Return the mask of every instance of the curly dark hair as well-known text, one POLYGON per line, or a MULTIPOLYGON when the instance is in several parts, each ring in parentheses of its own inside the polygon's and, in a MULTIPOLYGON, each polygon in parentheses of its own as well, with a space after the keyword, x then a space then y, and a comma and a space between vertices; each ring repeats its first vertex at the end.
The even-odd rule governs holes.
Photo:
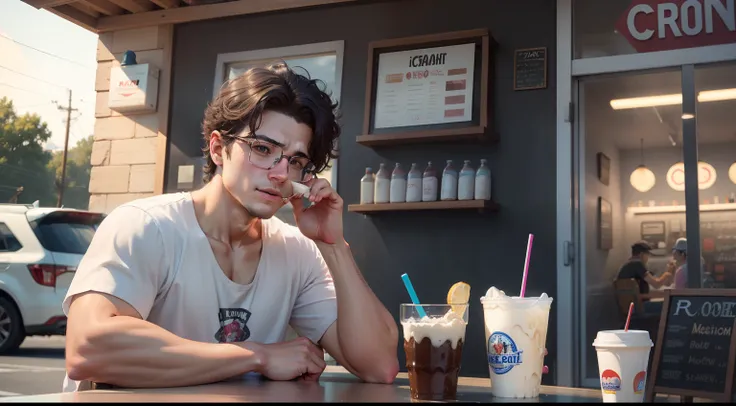
MULTIPOLYGON (((306 69, 304 75, 297 73, 284 62, 280 61, 264 67, 251 68, 241 75, 225 82, 217 95, 205 111, 202 127, 205 145, 203 150, 206 162, 203 172, 203 179, 206 184, 211 180, 217 168, 210 155, 209 144, 212 132, 218 130, 222 135, 238 134, 247 128, 253 135, 261 124, 262 114, 266 111, 274 111, 290 116, 298 122, 309 126, 314 134, 308 148, 308 153, 317 173, 328 168, 330 159, 337 158, 337 140, 341 133, 341 129, 338 123, 337 103, 332 101, 330 95, 323 90, 325 86, 323 82, 317 79, 311 79, 306 69)), ((229 156, 234 138, 226 136, 222 137, 225 153, 229 156)))

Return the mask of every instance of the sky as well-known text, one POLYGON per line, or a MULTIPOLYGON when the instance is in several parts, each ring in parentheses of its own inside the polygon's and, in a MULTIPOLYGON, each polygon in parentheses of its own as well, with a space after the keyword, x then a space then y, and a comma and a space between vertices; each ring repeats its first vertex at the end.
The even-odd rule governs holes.
POLYGON ((38 10, 18 0, 0 0, 0 98, 5 96, 12 100, 18 113, 36 113, 46 122, 52 134, 50 142, 45 146, 49 149, 62 149, 64 144, 66 112, 59 110, 54 100, 64 107, 68 104, 68 89, 72 90, 72 107, 79 110, 72 113, 69 144, 70 149, 79 140, 93 134, 95 102, 96 51, 98 35, 44 10, 38 10), (47 55, 42 52, 59 56, 63 59, 47 55))

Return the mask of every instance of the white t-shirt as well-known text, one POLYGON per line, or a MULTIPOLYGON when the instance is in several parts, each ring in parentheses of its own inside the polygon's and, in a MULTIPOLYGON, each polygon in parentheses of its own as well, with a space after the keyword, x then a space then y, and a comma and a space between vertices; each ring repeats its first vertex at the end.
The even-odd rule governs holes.
MULTIPOLYGON (((328 268, 315 243, 306 237, 295 227, 275 218, 262 221, 262 253, 253 281, 247 285, 238 284, 227 278, 217 262, 208 241, 196 218, 190 193, 175 193, 155 196, 127 203, 114 209, 100 225, 85 255, 80 263, 63 303, 63 312, 68 315, 71 296, 89 291, 103 292, 121 299, 133 306, 143 318, 183 338, 209 343, 243 341, 270 343, 283 341, 289 325, 299 334, 317 343, 337 318, 336 296, 333 281, 328 268)), ((80 382, 69 380, 67 375, 64 382, 64 391, 78 390, 80 382)))

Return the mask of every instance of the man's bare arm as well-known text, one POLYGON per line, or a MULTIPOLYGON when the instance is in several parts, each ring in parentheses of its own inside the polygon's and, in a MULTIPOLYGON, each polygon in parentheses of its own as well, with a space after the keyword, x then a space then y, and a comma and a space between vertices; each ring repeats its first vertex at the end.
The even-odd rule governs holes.
POLYGON ((126 387, 173 387, 212 383, 252 371, 258 372, 272 379, 287 380, 299 377, 316 380, 325 368, 324 361, 314 345, 304 338, 276 344, 261 344, 252 342, 230 343, 205 343, 184 339, 152 323, 142 320, 138 312, 129 304, 113 296, 96 292, 89 292, 75 297, 70 307, 66 340, 66 367, 70 380, 86 380, 126 387))
POLYGON ((672 281, 672 273, 667 271, 658 277, 654 276, 649 272, 645 276, 645 281, 653 287, 657 289, 663 286, 669 285, 672 281))
POLYGON ((399 368, 397 355, 398 335, 398 328, 392 316, 375 295, 363 278, 355 262, 347 243, 343 242, 334 245, 318 242, 317 244, 333 277, 337 296, 338 320, 327 330, 320 343, 324 348, 351 372, 367 382, 380 383, 393 383, 399 368))

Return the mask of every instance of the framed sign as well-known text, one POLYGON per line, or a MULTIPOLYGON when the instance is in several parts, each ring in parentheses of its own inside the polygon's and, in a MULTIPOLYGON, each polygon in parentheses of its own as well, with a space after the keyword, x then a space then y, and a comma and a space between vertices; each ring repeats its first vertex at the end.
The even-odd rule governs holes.
POLYGON ((665 290, 665 295, 651 369, 651 375, 647 380, 646 402, 652 402, 657 393, 678 395, 688 398, 696 397, 712 399, 723 402, 732 402, 734 386, 734 366, 736 356, 736 291, 729 289, 686 289, 682 290, 665 290))
POLYGON ((485 138, 490 119, 489 98, 490 92, 489 59, 491 38, 487 29, 447 33, 370 42, 368 59, 363 134, 357 137, 357 142, 366 145, 372 145, 485 138))
POLYGON ((610 158, 605 155, 606 154, 601 153, 597 153, 597 158, 598 180, 605 185, 609 185, 610 177, 610 158))
POLYGON ((538 48, 532 48, 515 50, 514 55, 514 90, 524 90, 543 89, 547 87, 547 47, 540 47, 538 48))
POLYGON ((612 216, 612 206, 610 202, 599 196, 598 201, 598 248, 604 250, 610 250, 613 246, 613 232, 612 227, 613 223, 612 216))

